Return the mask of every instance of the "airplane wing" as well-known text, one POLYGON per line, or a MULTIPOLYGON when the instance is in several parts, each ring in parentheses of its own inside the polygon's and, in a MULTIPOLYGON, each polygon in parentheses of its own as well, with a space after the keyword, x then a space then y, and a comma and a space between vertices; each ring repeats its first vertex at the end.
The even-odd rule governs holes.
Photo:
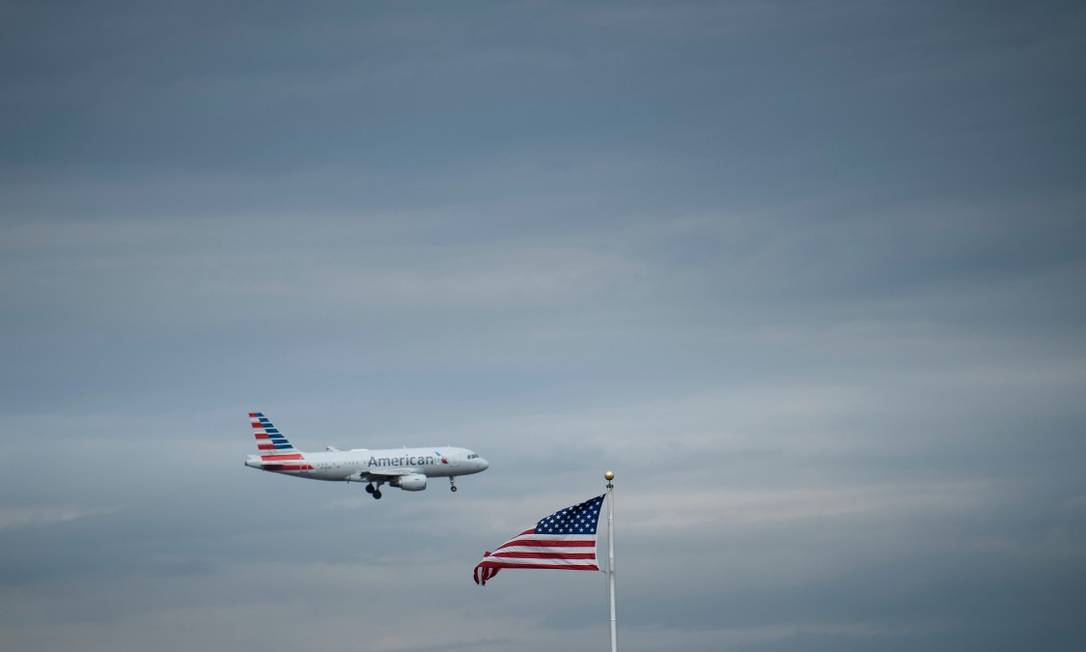
MULTIPOLYGON (((376 471, 369 471, 368 476, 371 480, 375 480, 379 486, 381 482, 386 482, 391 485, 407 491, 422 491, 427 487, 427 475, 403 469, 383 469, 376 471)), ((373 495, 379 497, 378 493, 374 492, 373 495)))
POLYGON ((386 477, 396 477, 416 473, 416 472, 404 469, 388 468, 382 469, 371 469, 363 472, 363 475, 386 477))

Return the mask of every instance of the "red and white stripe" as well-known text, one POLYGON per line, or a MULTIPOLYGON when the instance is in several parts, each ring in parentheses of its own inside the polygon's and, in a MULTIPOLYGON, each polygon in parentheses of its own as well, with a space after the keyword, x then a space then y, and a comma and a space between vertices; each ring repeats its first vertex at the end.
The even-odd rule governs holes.
POLYGON ((495 576, 501 568, 548 569, 590 571, 598 571, 595 534, 572 534, 568 535, 546 534, 537 534, 534 528, 521 533, 492 552, 486 551, 483 558, 475 568, 474 577, 476 583, 485 585, 486 581, 495 576))

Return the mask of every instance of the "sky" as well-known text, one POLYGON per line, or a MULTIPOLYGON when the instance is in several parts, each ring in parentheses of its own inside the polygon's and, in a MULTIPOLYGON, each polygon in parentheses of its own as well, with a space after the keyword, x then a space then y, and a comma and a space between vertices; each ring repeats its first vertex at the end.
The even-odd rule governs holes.
POLYGON ((0 648, 24 650, 372 650, 382 652, 602 650, 608 641, 605 574, 508 570, 481 589, 470 578, 479 555, 548 514, 603 492, 602 471, 615 469, 619 647, 633 651, 1081 650, 1086 640, 1086 402, 1086 132, 1083 122, 1086 10, 1075 2, 852 2, 83 3, 0 2, 0 437, 0 648), (415 494, 390 489, 379 503, 355 485, 314 482, 248 470, 248 410, 263 410, 299 448, 464 445, 490 460, 489 471, 415 494))

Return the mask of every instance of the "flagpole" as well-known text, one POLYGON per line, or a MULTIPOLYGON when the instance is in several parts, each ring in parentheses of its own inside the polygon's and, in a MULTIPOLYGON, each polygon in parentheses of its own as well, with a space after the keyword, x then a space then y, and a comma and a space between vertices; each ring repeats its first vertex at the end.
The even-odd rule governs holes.
POLYGON ((614 473, 609 470, 603 475, 607 481, 608 523, 608 567, 610 611, 610 646, 611 652, 617 652, 616 621, 615 596, 615 572, 614 549, 614 513, 613 484, 614 473))

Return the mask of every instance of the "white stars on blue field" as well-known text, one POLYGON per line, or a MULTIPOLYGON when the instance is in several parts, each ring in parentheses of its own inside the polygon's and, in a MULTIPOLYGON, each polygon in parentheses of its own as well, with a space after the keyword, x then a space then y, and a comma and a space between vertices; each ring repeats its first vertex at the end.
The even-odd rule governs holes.
POLYGON ((556 534, 560 535, 573 534, 596 534, 599 515, 604 496, 602 495, 579 504, 558 511, 538 521, 535 530, 536 534, 556 534))

